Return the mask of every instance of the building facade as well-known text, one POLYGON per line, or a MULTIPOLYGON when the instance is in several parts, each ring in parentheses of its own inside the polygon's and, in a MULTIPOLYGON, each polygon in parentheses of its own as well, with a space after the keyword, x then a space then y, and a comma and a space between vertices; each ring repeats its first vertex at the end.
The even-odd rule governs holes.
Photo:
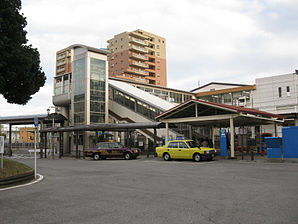
POLYGON ((139 29, 131 32, 125 32, 115 35, 113 39, 108 40, 108 49, 110 52, 108 60, 109 60, 109 76, 124 79, 167 87, 166 55, 166 42, 165 38, 147 32, 139 29))
POLYGON ((73 45, 56 53, 56 75, 54 78, 54 87, 53 104, 60 108, 60 112, 68 119, 70 125, 75 125, 104 123, 108 122, 108 71, 107 51, 90 47, 83 45, 73 45))

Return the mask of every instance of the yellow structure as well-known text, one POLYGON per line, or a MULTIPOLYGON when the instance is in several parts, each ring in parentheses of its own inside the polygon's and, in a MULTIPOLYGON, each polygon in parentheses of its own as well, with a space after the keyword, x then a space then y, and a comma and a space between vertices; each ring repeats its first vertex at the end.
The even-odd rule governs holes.
MULTIPOLYGON (((30 128, 24 127, 26 128, 20 128, 19 135, 20 141, 27 143, 34 143, 34 128, 30 128)), ((38 140, 38 135, 37 138, 38 140)))

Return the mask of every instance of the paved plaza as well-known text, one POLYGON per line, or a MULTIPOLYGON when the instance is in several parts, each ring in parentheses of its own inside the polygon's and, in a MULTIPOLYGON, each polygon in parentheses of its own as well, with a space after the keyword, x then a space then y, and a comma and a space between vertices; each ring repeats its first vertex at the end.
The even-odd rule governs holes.
MULTIPOLYGON (((154 224, 161 223, 222 223, 297 223, 298 217, 298 163, 287 163, 258 161, 221 160, 208 162, 176 161, 166 162, 158 158, 142 159, 128 161, 116 159, 101 161, 66 159, 38 159, 38 172, 44 176, 44 181, 25 187, 0 192, 0 208, 1 223, 119 223, 150 223, 154 224)), ((26 164, 33 165, 33 159, 18 159, 26 164)))

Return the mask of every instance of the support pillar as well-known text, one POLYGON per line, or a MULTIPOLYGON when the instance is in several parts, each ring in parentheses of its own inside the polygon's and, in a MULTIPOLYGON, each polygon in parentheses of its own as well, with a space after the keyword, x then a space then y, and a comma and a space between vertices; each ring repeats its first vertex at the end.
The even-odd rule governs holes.
POLYGON ((46 132, 44 136, 45 138, 44 142, 44 146, 45 158, 47 158, 47 143, 48 133, 46 132))
POLYGON ((78 152, 78 147, 79 141, 78 143, 79 139, 79 131, 76 131, 76 159, 78 159, 78 154, 79 150, 78 152))
POLYGON ((60 157, 60 160, 63 155, 63 144, 64 146, 63 141, 63 132, 60 132, 59 135, 59 159, 60 157))
POLYGON ((170 123, 166 122, 166 134, 165 143, 166 145, 169 140, 169 124, 170 123))
POLYGON ((212 132, 212 143, 214 149, 215 147, 215 128, 213 127, 211 128, 212 132))
POLYGON ((230 120, 230 139, 231 137, 230 142, 231 146, 230 144, 231 154, 231 158, 234 158, 234 142, 235 144, 234 139, 235 132, 234 128, 234 124, 233 117, 231 117, 230 120))
POLYGON ((154 146, 153 144, 154 151, 153 149, 154 153, 154 157, 157 157, 156 153, 157 141, 157 131, 155 127, 154 129, 154 146))
POLYGON ((43 154, 44 150, 43 152, 44 145, 43 147, 44 141, 44 133, 40 133, 40 141, 39 145, 40 151, 40 158, 43 158, 43 154))
MULTIPOLYGON (((85 147, 86 138, 86 134, 84 130, 83 132, 83 140, 82 138, 83 142, 83 159, 85 159, 84 153, 86 145, 85 147)), ((90 148, 90 145, 89 146, 90 148)))
POLYGON ((12 124, 9 124, 9 143, 8 152, 8 156, 12 156, 12 124))
POLYGON ((275 135, 273 136, 277 137, 278 136, 277 131, 277 124, 278 123, 274 122, 274 133, 275 135))
POLYGON ((189 139, 193 139, 193 132, 192 125, 188 125, 189 129, 189 139))

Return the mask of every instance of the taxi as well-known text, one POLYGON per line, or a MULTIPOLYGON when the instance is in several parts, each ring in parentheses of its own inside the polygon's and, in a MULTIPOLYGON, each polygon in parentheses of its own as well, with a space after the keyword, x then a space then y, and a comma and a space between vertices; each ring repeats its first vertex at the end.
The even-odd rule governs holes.
POLYGON ((195 142, 191 140, 172 140, 174 141, 169 141, 165 146, 159 147, 156 148, 156 153, 158 157, 162 158, 166 161, 170 161, 172 159, 191 159, 195 161, 196 162, 198 162, 204 159, 208 160, 212 160, 216 155, 216 150, 213 148, 205 147, 201 147, 195 144, 195 142))

